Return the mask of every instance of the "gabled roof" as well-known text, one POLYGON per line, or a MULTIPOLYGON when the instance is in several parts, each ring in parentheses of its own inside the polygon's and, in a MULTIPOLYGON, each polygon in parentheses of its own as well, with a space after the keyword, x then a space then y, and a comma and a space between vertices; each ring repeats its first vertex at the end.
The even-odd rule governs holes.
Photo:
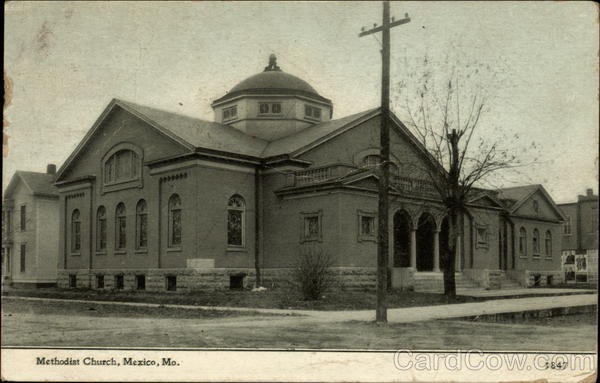
POLYGON ((283 137, 268 144, 262 154, 264 158, 276 156, 284 154, 292 154, 296 155, 312 147, 314 147, 334 136, 343 132, 350 128, 378 115, 379 109, 375 108, 338 119, 320 123, 304 129, 295 134, 289 136, 283 137))
POLYGON ((117 100, 117 104, 128 110, 132 110, 139 113, 153 122, 162 128, 167 130, 186 142, 195 147, 222 151, 245 155, 258 157, 267 145, 267 141, 247 135, 237 129, 230 126, 210 121, 203 120, 175 113, 140 105, 130 102, 121 100, 117 100))
POLYGON ((10 198, 19 180, 26 186, 33 195, 48 196, 53 196, 58 197, 58 189, 53 185, 55 178, 55 176, 51 174, 17 170, 11 179, 6 189, 4 198, 10 198))
POLYGON ((499 188, 497 198, 503 202, 508 210, 511 214, 515 212, 532 196, 539 191, 545 198, 557 215, 564 221, 565 217, 552 198, 547 192, 543 186, 539 184, 534 184, 532 185, 527 185, 500 189, 499 188))

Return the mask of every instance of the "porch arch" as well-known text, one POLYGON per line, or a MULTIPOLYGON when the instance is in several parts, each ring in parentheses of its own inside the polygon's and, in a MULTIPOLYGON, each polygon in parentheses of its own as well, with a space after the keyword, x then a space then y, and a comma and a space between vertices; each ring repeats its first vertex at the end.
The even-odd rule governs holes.
POLYGON ((411 232, 413 228, 411 216, 406 210, 402 209, 396 211, 393 218, 393 229, 394 233, 393 248, 393 267, 411 267, 411 262, 410 258, 411 252, 411 232))

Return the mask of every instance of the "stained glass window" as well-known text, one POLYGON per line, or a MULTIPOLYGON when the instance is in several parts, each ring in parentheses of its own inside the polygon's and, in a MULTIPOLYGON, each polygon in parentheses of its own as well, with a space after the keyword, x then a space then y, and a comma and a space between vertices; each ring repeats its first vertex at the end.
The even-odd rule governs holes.
POLYGON ((520 229, 519 238, 519 252, 520 254, 526 256, 527 254, 526 243, 526 237, 527 237, 525 228, 521 227, 520 229))
POLYGON ((147 247, 147 205, 145 200, 140 200, 136 207, 136 248, 142 249, 147 247))
POLYGON ((317 216, 308 216, 310 217, 305 217, 304 221, 305 223, 305 235, 306 239, 308 239, 317 238, 319 234, 319 217, 317 216))
POLYGON ((374 235, 375 233, 375 219, 374 217, 366 216, 361 216, 361 234, 364 235, 374 235))
POLYGON ((176 246, 180 246, 182 241, 182 233, 181 210, 181 202, 180 198, 177 194, 173 194, 169 200, 169 224, 170 222, 169 231, 169 246, 172 247, 176 246))
POLYGON ((126 249, 126 211, 125 206, 122 202, 117 205, 116 212, 116 249, 126 249))
POLYGON ((97 212, 97 250, 101 251, 106 249, 107 232, 106 211, 104 207, 100 206, 97 212))
POLYGON ((533 252, 534 255, 539 255, 540 251, 539 231, 536 229, 534 229, 532 238, 533 252))
POLYGON ((78 209, 75 209, 72 214, 71 224, 72 228, 71 243, 71 248, 73 252, 78 252, 81 248, 81 227, 80 214, 78 209))
POLYGON ((227 242, 228 246, 236 246, 240 247, 244 245, 244 225, 245 203, 244 198, 238 195, 233 195, 228 202, 228 219, 227 242))
POLYGON ((545 254, 547 257, 551 257, 552 255, 552 235, 549 229, 546 233, 545 242, 545 254))

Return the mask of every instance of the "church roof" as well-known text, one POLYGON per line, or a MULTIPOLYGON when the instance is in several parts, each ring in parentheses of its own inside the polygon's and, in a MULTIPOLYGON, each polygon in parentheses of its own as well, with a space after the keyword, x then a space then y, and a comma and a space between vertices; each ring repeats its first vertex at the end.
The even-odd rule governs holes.
POLYGON ((213 104, 228 100, 239 95, 254 94, 271 94, 300 95, 314 98, 327 103, 331 103, 331 100, 321 96, 308 82, 298 77, 282 71, 277 64, 275 55, 271 55, 269 59, 269 64, 262 72, 249 77, 234 86, 227 94, 213 102, 213 104))
POLYGON ((337 133, 343 128, 351 126, 362 121, 366 118, 374 117, 379 111, 379 107, 348 116, 335 120, 331 120, 314 125, 304 129, 295 134, 278 139, 269 143, 261 155, 266 158, 283 154, 293 153, 309 146, 315 145, 324 140, 326 140, 337 133))
POLYGON ((208 121, 162 110, 140 105, 131 102, 120 100, 116 100, 117 104, 130 111, 134 111, 144 116, 152 121, 163 129, 167 130, 181 139, 193 146, 257 157, 259 157, 266 146, 268 142, 261 139, 247 135, 240 131, 230 126, 210 121, 208 121))
POLYGON ((52 184, 54 183, 55 175, 51 174, 17 170, 9 183, 5 192, 5 198, 9 198, 19 178, 31 192, 33 195, 54 196, 58 197, 58 189, 52 184))
POLYGON ((528 185, 499 189, 498 192, 497 197, 503 202, 510 213, 514 213, 532 196, 539 191, 547 201, 560 219, 565 219, 565 216, 542 185, 538 184, 531 184, 533 185, 528 185))

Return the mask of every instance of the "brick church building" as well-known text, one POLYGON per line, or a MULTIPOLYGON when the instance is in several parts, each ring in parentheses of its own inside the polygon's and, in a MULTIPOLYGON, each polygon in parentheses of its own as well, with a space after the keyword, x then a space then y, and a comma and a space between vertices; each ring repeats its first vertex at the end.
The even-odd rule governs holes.
MULTIPOLYGON (((240 82, 225 95, 213 101, 214 121, 206 121, 115 99, 107 107, 57 173, 56 184, 60 197, 59 286, 105 289, 174 290, 181 291, 254 285, 255 267, 260 267, 264 286, 270 287, 282 281, 296 258, 309 248, 330 254, 339 283, 348 288, 371 287, 375 285, 377 209, 377 174, 380 109, 369 110, 333 120, 333 103, 300 78, 282 71, 272 55, 265 70, 240 82)), ((541 184, 493 191, 479 190, 469 202, 469 213, 465 217, 457 257, 459 283, 495 288, 511 281, 523 285, 555 283, 560 280, 560 226, 563 216, 541 184)), ((442 288, 439 267, 440 242, 448 239, 443 207, 425 176, 403 165, 417 161, 430 165, 431 157, 397 117, 393 117, 391 133, 392 161, 390 267, 393 287, 415 288, 422 284, 442 288)))

